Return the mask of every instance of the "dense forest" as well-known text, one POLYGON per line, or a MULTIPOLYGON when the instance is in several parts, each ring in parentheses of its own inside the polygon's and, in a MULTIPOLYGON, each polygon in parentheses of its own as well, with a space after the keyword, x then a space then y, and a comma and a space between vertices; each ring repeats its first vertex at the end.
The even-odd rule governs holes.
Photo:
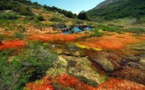
POLYGON ((87 12, 87 13, 89 16, 94 18, 94 16, 97 20, 97 18, 101 18, 107 20, 117 19, 120 18, 129 17, 138 18, 138 19, 142 17, 144 17, 145 13, 144 10, 145 12, 145 0, 137 0, 139 1, 133 0, 119 0, 115 1, 109 4, 103 6, 98 9, 99 8, 95 8, 87 12))

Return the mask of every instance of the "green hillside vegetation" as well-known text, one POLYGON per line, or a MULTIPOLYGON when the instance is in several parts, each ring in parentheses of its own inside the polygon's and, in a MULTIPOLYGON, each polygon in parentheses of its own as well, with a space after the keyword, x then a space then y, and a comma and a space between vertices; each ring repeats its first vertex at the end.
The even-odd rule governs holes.
POLYGON ((45 5, 43 6, 39 4, 36 2, 33 3, 29 0, 1 0, 0 2, 1 6, 0 4, 0 10, 12 10, 22 15, 26 15, 33 16, 34 14, 31 9, 34 8, 40 8, 44 7, 46 9, 50 11, 57 12, 63 14, 67 17, 72 18, 76 18, 77 16, 78 15, 74 14, 70 11, 63 10, 56 7, 50 7, 45 5), (8 2, 10 3, 7 3, 8 2))
POLYGON ((111 3, 116 1, 118 0, 104 0, 104 1, 97 5, 95 8, 99 8, 103 6, 111 3))
POLYGON ((67 17, 72 18, 76 18, 77 16, 78 15, 74 14, 70 11, 63 10, 58 8, 54 6, 52 7, 45 5, 43 7, 48 10, 50 11, 57 12, 63 14, 67 17))
POLYGON ((114 2, 113 2, 109 4, 103 6, 98 9, 99 8, 95 8, 87 12, 88 15, 94 19, 95 17, 97 21, 99 19, 109 20, 121 18, 128 17, 137 18, 139 19, 145 16, 145 1, 143 0, 137 0, 139 1, 133 0, 119 0, 114 2))

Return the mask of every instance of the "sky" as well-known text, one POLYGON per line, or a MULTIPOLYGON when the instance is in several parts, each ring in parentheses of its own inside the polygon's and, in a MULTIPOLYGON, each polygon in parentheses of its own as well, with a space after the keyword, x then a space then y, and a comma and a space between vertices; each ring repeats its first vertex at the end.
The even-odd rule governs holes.
POLYGON ((33 2, 37 2, 42 5, 46 4, 48 6, 54 6, 68 11, 72 11, 74 13, 78 13, 83 10, 86 11, 87 11, 93 8, 101 2, 105 0, 30 0, 33 2))

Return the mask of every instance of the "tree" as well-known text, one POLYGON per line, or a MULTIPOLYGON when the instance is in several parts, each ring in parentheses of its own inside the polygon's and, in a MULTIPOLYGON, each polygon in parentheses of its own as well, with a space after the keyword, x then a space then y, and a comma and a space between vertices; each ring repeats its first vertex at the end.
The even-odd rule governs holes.
POLYGON ((81 11, 78 15, 78 19, 85 20, 90 20, 88 16, 85 11, 81 11))

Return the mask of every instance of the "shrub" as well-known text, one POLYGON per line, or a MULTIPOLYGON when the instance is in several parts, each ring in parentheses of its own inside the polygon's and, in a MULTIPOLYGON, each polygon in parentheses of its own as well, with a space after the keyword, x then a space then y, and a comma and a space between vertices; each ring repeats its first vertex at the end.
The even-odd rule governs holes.
POLYGON ((41 76, 45 76, 46 73, 45 72, 49 67, 50 69, 50 66, 54 60, 56 60, 57 55, 53 53, 48 49, 46 48, 48 47, 44 47, 41 42, 31 42, 26 50, 25 54, 27 54, 27 56, 23 57, 22 61, 24 62, 22 63, 32 67, 32 71, 34 71, 30 74, 32 74, 30 78, 30 80, 35 80, 36 78, 40 78, 41 76))
POLYGON ((130 28, 126 31, 129 32, 139 34, 144 34, 145 32, 145 28, 130 28))
POLYGON ((23 40, 26 36, 23 34, 19 32, 14 32, 13 36, 21 40, 23 40))
POLYGON ((21 14, 22 15, 24 15, 33 16, 34 14, 30 8, 28 7, 21 6, 19 7, 13 7, 13 10, 21 14))
POLYGON ((28 81, 32 81, 36 79, 36 78, 40 78, 45 75, 45 71, 50 67, 52 62, 56 59, 57 55, 56 55, 46 48, 46 46, 43 46, 42 43, 38 42, 37 43, 31 42, 31 44, 28 44, 28 46, 26 50, 19 55, 14 57, 13 58, 9 63, 8 60, 10 56, 11 56, 12 52, 7 50, 8 51, 4 51, 0 52, 0 61, 1 59, 0 67, 1 65, 0 72, 0 90, 22 90, 22 89, 28 81))
POLYGON ((7 20, 15 20, 19 18, 19 16, 15 14, 7 13, 2 13, 4 14, 0 14, 0 19, 7 20))
POLYGON ((52 21, 61 21, 61 19, 57 17, 53 17, 49 20, 52 21))
POLYGON ((119 26, 111 25, 113 26, 101 25, 97 27, 99 28, 97 29, 100 29, 104 31, 109 31, 113 32, 120 33, 122 32, 120 27, 119 26))
POLYGON ((96 36, 100 37, 103 36, 103 33, 99 32, 98 29, 95 29, 93 34, 90 35, 91 37, 96 36))
POLYGON ((38 20, 43 21, 45 20, 43 16, 39 15, 37 18, 38 20))

